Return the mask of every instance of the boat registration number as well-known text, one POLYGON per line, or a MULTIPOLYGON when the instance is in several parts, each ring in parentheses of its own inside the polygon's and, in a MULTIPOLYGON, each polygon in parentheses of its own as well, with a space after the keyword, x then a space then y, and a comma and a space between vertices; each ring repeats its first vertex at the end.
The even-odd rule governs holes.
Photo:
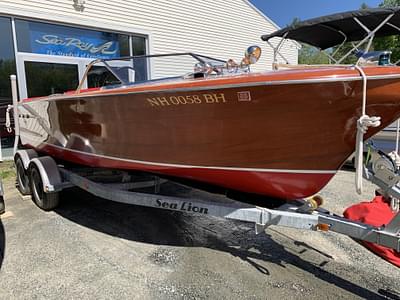
POLYGON ((172 106, 182 105, 199 104, 215 104, 226 103, 227 101, 224 93, 208 93, 206 94, 198 94, 192 95, 178 96, 158 97, 146 98, 148 105, 153 107, 172 106))

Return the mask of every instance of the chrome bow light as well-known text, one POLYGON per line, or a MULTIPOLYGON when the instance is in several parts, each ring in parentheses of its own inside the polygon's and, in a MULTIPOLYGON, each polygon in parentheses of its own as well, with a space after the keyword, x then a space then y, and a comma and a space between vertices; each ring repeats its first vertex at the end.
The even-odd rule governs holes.
POLYGON ((262 51, 260 47, 258 46, 251 46, 247 48, 245 52, 245 56, 244 61, 248 64, 255 64, 259 59, 261 55, 262 51))

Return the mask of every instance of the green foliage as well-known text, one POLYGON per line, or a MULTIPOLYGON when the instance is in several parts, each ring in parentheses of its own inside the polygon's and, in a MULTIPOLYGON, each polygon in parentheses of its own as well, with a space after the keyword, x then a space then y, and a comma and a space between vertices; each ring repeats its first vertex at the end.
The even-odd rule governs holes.
POLYGON ((378 6, 383 7, 389 7, 400 6, 400 0, 385 0, 378 6))
POLYGON ((373 47, 375 51, 385 50, 389 50, 392 51, 391 61, 394 63, 400 60, 400 37, 398 36, 390 36, 388 37, 376 38, 373 43, 373 47))
POLYGON ((11 178, 15 178, 16 175, 13 161, 5 161, 0 164, 0 177, 3 181, 4 180, 11 178))
MULTIPOLYGON (((354 49, 353 48, 352 43, 345 43, 344 45, 340 45, 333 47, 332 52, 333 53, 335 53, 336 51, 335 57, 336 59, 340 59, 350 51, 354 49)), ((354 64, 357 62, 357 58, 355 55, 351 54, 349 56, 344 59, 341 63, 344 64, 354 64)), ((361 9, 367 9, 369 8, 367 4, 363 3, 362 4, 360 8, 361 9)))
POLYGON ((329 58, 325 54, 320 51, 319 51, 313 47, 306 44, 302 44, 302 48, 299 51, 299 55, 298 60, 299 64, 329 64, 329 58))
MULTIPOLYGON (((398 61, 399 59, 400 61, 400 33, 399 31, 399 35, 392 36, 379 38, 375 38, 373 44, 373 48, 375 51, 386 50, 391 50, 392 52, 392 56, 391 60, 393 63, 398 61)), ((383 7, 389 7, 400 6, 400 0, 385 0, 378 6, 383 7)))
MULTIPOLYGON (((354 48, 353 47, 351 43, 346 43, 340 47, 340 45, 333 47, 332 51, 333 51, 334 54, 336 51, 335 57, 336 59, 340 59, 350 51, 354 48), (338 49, 339 47, 339 51, 338 49)), ((341 63, 342 64, 354 64, 357 62, 357 58, 355 55, 351 54, 349 56, 344 59, 341 63)))
POLYGON ((297 24, 301 22, 301 19, 297 17, 294 17, 291 23, 286 26, 296 26, 297 24))

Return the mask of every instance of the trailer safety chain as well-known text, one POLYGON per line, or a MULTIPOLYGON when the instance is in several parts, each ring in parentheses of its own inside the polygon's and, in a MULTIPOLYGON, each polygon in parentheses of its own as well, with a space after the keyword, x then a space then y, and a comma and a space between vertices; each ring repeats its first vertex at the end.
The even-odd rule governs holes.
POLYGON ((381 118, 377 116, 371 116, 371 117, 366 114, 367 90, 367 77, 363 69, 359 65, 354 65, 362 77, 363 81, 362 98, 362 113, 360 117, 357 121, 356 151, 355 156, 355 170, 356 168, 355 178, 356 190, 358 194, 362 194, 363 186, 362 182, 363 178, 363 162, 364 144, 363 146, 364 135, 367 131, 369 127, 376 127, 380 126, 381 122, 380 123, 381 118))

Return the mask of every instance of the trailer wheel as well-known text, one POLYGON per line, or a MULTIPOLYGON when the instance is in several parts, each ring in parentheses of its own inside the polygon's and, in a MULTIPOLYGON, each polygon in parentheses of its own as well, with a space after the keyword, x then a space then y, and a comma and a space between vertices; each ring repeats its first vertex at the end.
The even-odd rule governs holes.
POLYGON ((16 177, 16 183, 18 191, 23 195, 30 195, 31 191, 29 182, 29 178, 28 173, 24 166, 23 162, 20 156, 16 155, 15 159, 16 177))
POLYGON ((4 197, 2 196, 0 196, 0 214, 3 214, 5 211, 5 206, 4 197))
POLYGON ((34 163, 30 168, 30 186, 32 193, 32 199, 38 207, 46 211, 52 210, 58 206, 59 202, 59 193, 57 192, 46 193, 43 189, 43 182, 38 168, 34 163))

